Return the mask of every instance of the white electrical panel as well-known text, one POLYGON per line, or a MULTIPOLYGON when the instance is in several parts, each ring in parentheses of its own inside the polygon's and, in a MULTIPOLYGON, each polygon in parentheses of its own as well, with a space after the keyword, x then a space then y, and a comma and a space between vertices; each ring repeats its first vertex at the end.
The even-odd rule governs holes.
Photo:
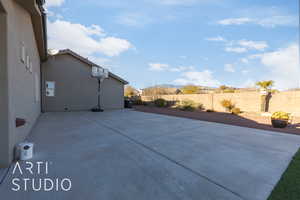
POLYGON ((55 95, 55 82, 51 81, 46 81, 46 96, 49 97, 54 97, 55 95))
POLYGON ((25 63, 26 55, 24 43, 22 43, 21 46, 21 62, 24 63, 25 63))

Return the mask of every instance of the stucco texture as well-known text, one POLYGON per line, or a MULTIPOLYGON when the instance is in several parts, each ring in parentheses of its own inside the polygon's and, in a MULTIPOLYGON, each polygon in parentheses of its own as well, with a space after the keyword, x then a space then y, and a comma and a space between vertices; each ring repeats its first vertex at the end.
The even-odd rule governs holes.
POLYGON ((2 4, 2 14, 0 13, 1 19, 0 28, 2 33, 1 36, 1 40, 5 41, 4 48, 2 46, 1 55, 3 56, 3 60, 1 64, 1 72, 5 73, 3 77, 0 78, 1 82, 1 91, 6 95, 1 98, 1 112, 3 110, 4 125, 0 127, 1 139, 5 140, 5 145, 0 144, 0 167, 6 166, 12 161, 15 144, 16 144, 24 140, 31 130, 36 120, 40 114, 40 108, 41 106, 38 93, 39 88, 37 88, 40 82, 40 58, 37 46, 32 23, 31 16, 26 10, 13 0, 1 0, 0 4, 2 4), (32 70, 26 69, 26 65, 21 60, 21 47, 22 43, 25 47, 26 53, 26 57, 29 56, 32 66, 32 70), (16 128, 15 122, 16 118, 22 118, 26 120, 25 126, 16 128))

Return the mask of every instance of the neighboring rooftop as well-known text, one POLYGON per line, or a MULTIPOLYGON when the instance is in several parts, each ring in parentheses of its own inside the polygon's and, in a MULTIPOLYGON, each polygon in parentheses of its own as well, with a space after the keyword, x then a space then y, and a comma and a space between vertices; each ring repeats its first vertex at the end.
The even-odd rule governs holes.
MULTIPOLYGON (((87 58, 84 58, 84 57, 69 49, 63 49, 65 50, 60 50, 55 53, 50 55, 50 54, 48 55, 49 57, 54 56, 68 54, 85 63, 91 66, 96 66, 102 68, 103 68, 103 67, 91 61, 87 58)), ((109 76, 115 79, 116 79, 126 85, 127 83, 128 85, 128 82, 120 77, 116 75, 111 72, 109 72, 109 76)))

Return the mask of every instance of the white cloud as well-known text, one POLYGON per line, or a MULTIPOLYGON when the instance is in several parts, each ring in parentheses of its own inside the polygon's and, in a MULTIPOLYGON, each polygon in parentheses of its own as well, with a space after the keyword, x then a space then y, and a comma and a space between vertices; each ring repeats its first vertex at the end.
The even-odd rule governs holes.
POLYGON ((229 18, 225 19, 218 21, 218 24, 225 25, 241 25, 247 23, 254 21, 253 20, 249 18, 229 18))
POLYGON ((293 44, 285 48, 280 49, 276 51, 262 54, 258 57, 260 57, 260 62, 268 68, 270 72, 265 78, 269 80, 274 80, 275 82, 275 87, 279 88, 280 89, 286 89, 290 88, 299 87, 300 77, 299 53, 299 48, 298 44, 293 44))
POLYGON ((203 2, 206 0, 159 0, 159 3, 166 5, 191 5, 193 4, 201 1, 203 2))
POLYGON ((225 51, 230 52, 239 53, 243 53, 248 51, 247 48, 241 47, 227 47, 226 46, 225 51))
POLYGON ((152 19, 144 14, 138 13, 125 13, 116 17, 116 22, 123 25, 130 26, 138 27, 143 26, 146 24, 152 23, 153 21, 152 19))
POLYGON ((298 16, 275 16, 267 18, 266 18, 259 20, 257 20, 257 24, 258 24, 264 27, 269 27, 273 28, 277 26, 298 26, 299 24, 299 20, 298 16))
POLYGON ((245 75, 249 73, 249 70, 242 70, 242 74, 245 75))
POLYGON ((179 67, 174 67, 169 69, 169 71, 176 72, 189 71, 194 70, 194 67, 192 66, 177 66, 179 67))
POLYGON ((73 50, 84 56, 90 56, 97 53, 106 55, 107 56, 117 56, 122 53, 133 47, 131 43, 124 39, 113 37, 105 37, 106 35, 101 27, 97 25, 85 26, 81 24, 77 24, 62 20, 57 20, 53 22, 48 21, 48 23, 49 48, 60 49, 64 49, 68 48, 73 50))
POLYGON ((112 37, 105 37, 107 38, 102 38, 99 43, 98 50, 104 54, 108 56, 117 56, 123 52, 124 52, 131 48, 133 46, 128 41, 123 39, 112 37))
POLYGON ((96 56, 92 56, 88 57, 88 59, 97 64, 101 66, 104 66, 110 63, 111 61, 110 59, 96 56))
POLYGON ((224 71, 229 72, 235 72, 235 69, 233 65, 231 64, 225 64, 224 69, 224 71))
POLYGON ((149 70, 152 71, 161 71, 178 72, 194 70, 194 67, 192 66, 185 66, 171 67, 170 65, 161 63, 149 63, 149 70))
POLYGON ((245 40, 242 40, 238 41, 238 43, 239 45, 249 49, 252 49, 261 51, 267 48, 268 46, 267 42, 263 41, 255 41, 245 40))
POLYGON ((223 42, 226 48, 225 47, 225 51, 230 52, 238 53, 242 53, 246 52, 250 50, 255 50, 262 51, 269 47, 266 41, 258 41, 244 40, 246 39, 235 41, 237 40, 228 40, 221 36, 216 36, 218 37, 214 37, 206 38, 207 41, 222 42, 223 42))
POLYGON ((156 63, 149 63, 150 68, 149 69, 149 70, 154 71, 164 71, 169 69, 169 65, 168 64, 156 63))
POLYGON ((220 82, 217 80, 213 78, 213 73, 209 70, 205 70, 203 71, 196 71, 184 72, 182 75, 183 78, 181 78, 174 80, 174 82, 175 84, 184 85, 190 84, 206 86, 214 87, 220 85, 220 82))
POLYGON ((249 55, 248 58, 249 59, 251 60, 260 58, 262 54, 252 54, 254 55, 249 55))
POLYGON ((249 62, 250 61, 246 58, 241 58, 240 61, 245 64, 248 64, 249 62))
POLYGON ((255 83, 257 82, 252 79, 247 79, 241 86, 241 88, 251 88, 255 87, 255 83))
POLYGON ((269 27, 273 28, 277 26, 298 26, 299 22, 298 16, 283 16, 279 15, 281 16, 272 16, 264 18, 250 18, 246 17, 236 18, 229 18, 218 21, 217 23, 223 25, 237 25, 250 24, 254 24, 259 25, 265 27, 269 27))
POLYGON ((221 42, 225 42, 226 40, 226 39, 220 36, 215 37, 208 38, 205 40, 212 41, 221 42))
POLYGON ((61 6, 64 2, 66 0, 46 0, 46 5, 45 3, 46 8, 53 7, 57 7, 61 6))

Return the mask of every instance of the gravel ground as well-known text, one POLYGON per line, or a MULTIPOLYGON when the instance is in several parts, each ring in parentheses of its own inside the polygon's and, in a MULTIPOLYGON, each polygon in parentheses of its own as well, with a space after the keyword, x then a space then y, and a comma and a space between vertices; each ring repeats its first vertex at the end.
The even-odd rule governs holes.
POLYGON ((282 129, 274 128, 272 126, 270 117, 262 116, 258 114, 254 113, 243 113, 239 115, 233 115, 229 113, 215 112, 193 111, 195 112, 182 111, 177 109, 167 108, 161 108, 146 106, 135 106, 134 109, 138 111, 145 112, 160 114, 182 117, 199 120, 221 123, 239 126, 267 130, 287 133, 300 135, 300 117, 294 117, 291 124, 286 128, 282 129))

